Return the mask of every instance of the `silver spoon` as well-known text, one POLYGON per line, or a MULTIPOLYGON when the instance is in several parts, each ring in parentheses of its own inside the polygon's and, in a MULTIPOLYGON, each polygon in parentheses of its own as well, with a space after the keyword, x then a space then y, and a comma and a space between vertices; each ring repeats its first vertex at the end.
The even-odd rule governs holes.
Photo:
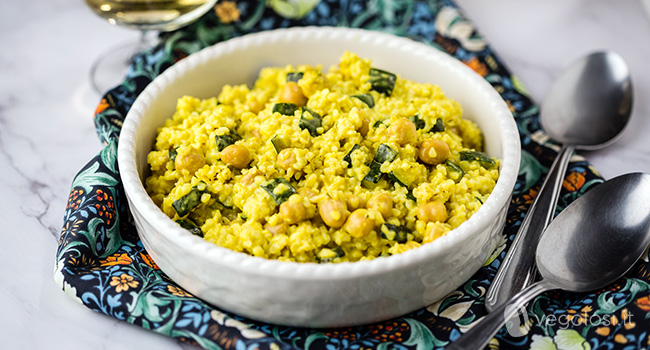
POLYGON ((526 312, 524 308, 527 302, 541 293, 549 290, 558 289, 574 292, 584 292, 602 288, 624 275, 637 261, 650 243, 650 174, 633 173, 620 176, 605 182, 590 190, 562 211, 550 224, 539 242, 536 252, 536 262, 543 280, 533 284, 490 313, 464 335, 445 349, 482 349, 505 323, 519 311, 526 312))
POLYGON ((536 280, 537 274, 533 259, 536 247, 542 232, 553 218, 563 179, 570 159, 575 149, 595 149, 603 147, 614 141, 628 122, 632 110, 633 90, 629 70, 624 60, 615 52, 599 52, 590 55, 570 66, 551 87, 549 92, 542 105, 540 119, 542 127, 551 138, 563 145, 535 199, 521 225, 519 230, 486 295, 486 309, 491 311, 536 280))

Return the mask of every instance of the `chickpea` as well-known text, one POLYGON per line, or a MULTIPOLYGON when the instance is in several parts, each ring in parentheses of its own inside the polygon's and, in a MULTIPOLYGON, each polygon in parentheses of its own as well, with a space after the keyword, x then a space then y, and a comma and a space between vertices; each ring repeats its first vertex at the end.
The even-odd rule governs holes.
POLYGON ((423 238, 423 242, 426 243, 431 242, 445 234, 445 230, 443 226, 439 224, 434 224, 429 228, 427 229, 423 238))
POLYGON ((297 190, 297 191, 299 195, 310 200, 314 197, 318 195, 318 192, 315 190, 307 187, 303 187, 297 190))
POLYGON ((286 233, 288 229, 286 224, 282 223, 278 225, 274 225, 266 224, 264 228, 272 234, 277 235, 286 233))
POLYGON ((343 227, 344 230, 354 237, 359 238, 367 236, 373 229, 375 225, 374 219, 368 210, 364 209, 356 209, 353 213, 349 215, 343 227))
POLYGON ((445 222, 448 216, 445 205, 439 201, 433 201, 428 203, 427 203, 420 206, 417 211, 417 217, 421 220, 427 222, 445 222))
POLYGON ((262 136, 259 130, 259 129, 256 128, 256 129, 251 130, 251 134, 254 138, 255 137, 259 139, 262 139, 262 136))
POLYGON ((254 183, 256 177, 262 174, 256 169, 246 173, 245 175, 241 177, 240 182, 244 185, 249 186, 254 183))
POLYGON ((307 208, 303 202, 301 196, 301 200, 296 201, 292 200, 287 200, 281 204, 279 210, 280 216, 285 223, 290 225, 295 224, 308 218, 309 216, 307 208))
POLYGON ((388 129, 388 133, 390 138, 394 141, 400 145, 404 145, 416 142, 417 139, 416 128, 415 124, 407 118, 400 118, 391 123, 388 129))
POLYGON ((392 216, 393 202, 392 198, 390 195, 383 193, 379 193, 370 198, 367 203, 366 208, 375 210, 381 214, 384 219, 386 219, 392 216))
POLYGON ((420 160, 424 163, 432 165, 436 165, 442 163, 448 158, 450 154, 450 150, 448 145, 444 141, 436 139, 429 139, 421 142, 419 149, 418 156, 420 160))
POLYGON ((257 114, 258 113, 264 109, 264 103, 256 99, 252 99, 246 102, 246 103, 249 108, 250 112, 257 114))
POLYGON ((199 169, 205 165, 205 160, 201 152, 193 148, 192 148, 186 153, 182 154, 178 154, 175 159, 175 166, 177 170, 187 170, 191 174, 193 174, 199 169))
POLYGON ((319 213, 324 223, 329 226, 333 228, 338 228, 342 226, 345 222, 349 214, 347 207, 345 202, 341 200, 328 199, 322 201, 318 203, 318 207, 319 213))
POLYGON ((278 97, 279 102, 285 102, 292 103, 298 106, 305 106, 307 102, 307 99, 303 93, 302 90, 298 84, 294 82, 287 82, 283 89, 280 93, 279 98, 278 97))
POLYGON ((287 170, 291 168, 293 164, 295 164, 297 159, 294 150, 291 148, 286 148, 282 150, 281 150, 277 157, 276 163, 277 163, 282 169, 287 170))
POLYGON ((251 155, 248 149, 241 145, 234 144, 228 146, 221 151, 221 160, 225 163, 239 169, 246 167, 251 161, 251 155))
POLYGON ((358 130, 360 134, 364 137, 367 135, 370 129, 370 122, 368 118, 364 118, 362 121, 362 125, 361 126, 358 130))

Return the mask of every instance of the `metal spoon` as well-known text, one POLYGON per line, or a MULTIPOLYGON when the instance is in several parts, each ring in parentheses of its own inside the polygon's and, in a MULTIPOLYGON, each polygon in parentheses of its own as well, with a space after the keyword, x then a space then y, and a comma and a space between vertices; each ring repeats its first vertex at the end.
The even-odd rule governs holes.
POLYGON ((563 179, 570 159, 575 149, 594 149, 606 146, 615 140, 627 123, 632 110, 633 90, 629 70, 624 60, 615 52, 598 52, 588 56, 569 67, 552 86, 542 106, 540 119, 542 127, 551 138, 563 145, 535 199, 521 225, 519 230, 486 295, 486 309, 491 311, 536 280, 537 274, 533 259, 536 247, 542 232, 553 218, 563 179))
POLYGON ((544 232, 536 251, 536 260, 542 280, 533 284, 491 312, 457 341, 451 344, 447 349, 482 349, 504 324, 520 310, 526 312, 524 308, 527 302, 541 293, 549 290, 558 289, 574 292, 584 292, 602 288, 624 275, 637 261, 650 243, 650 174, 633 173, 614 178, 595 187, 571 204, 556 217, 544 232))

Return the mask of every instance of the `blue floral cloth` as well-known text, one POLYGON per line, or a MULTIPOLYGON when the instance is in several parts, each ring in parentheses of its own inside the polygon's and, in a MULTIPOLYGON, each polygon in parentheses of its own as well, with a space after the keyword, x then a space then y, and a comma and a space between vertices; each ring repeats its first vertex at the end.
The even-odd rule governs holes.
MULTIPOLYGON (((212 11, 188 27, 162 35, 160 44, 154 49, 137 56, 123 83, 105 94, 97 108, 95 118, 96 129, 104 148, 78 174, 73 181, 57 252, 55 279, 61 289, 90 309, 168 336, 209 349, 441 349, 459 337, 487 312, 484 307, 485 292, 559 148, 547 142, 538 122, 538 108, 458 7, 450 0, 411 1, 407 0, 301 0, 236 1, 220 0, 212 11), (145 251, 134 227, 120 182, 116 153, 120 128, 130 107, 138 95, 156 76, 179 60, 207 46, 249 33, 284 27, 307 26, 349 26, 381 31, 417 40, 449 53, 484 77, 506 100, 518 124, 522 145, 522 163, 500 245, 483 267, 466 283, 435 304, 394 319, 362 326, 332 329, 312 329, 269 325, 240 317, 209 305, 185 291, 165 275, 145 251)), ((552 292, 544 294, 530 303, 524 322, 531 328, 518 334, 503 328, 491 342, 489 348, 518 349, 638 349, 650 346, 650 265, 646 256, 627 276, 598 292, 579 294, 552 292)), ((583 158, 574 157, 564 181, 558 210, 603 180, 583 158)))

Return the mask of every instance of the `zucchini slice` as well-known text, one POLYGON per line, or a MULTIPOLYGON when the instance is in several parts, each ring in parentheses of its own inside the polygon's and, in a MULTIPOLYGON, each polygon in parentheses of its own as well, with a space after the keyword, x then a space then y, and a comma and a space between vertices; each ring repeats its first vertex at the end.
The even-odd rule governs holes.
POLYGON ((314 137, 319 135, 318 128, 322 127, 322 117, 318 113, 311 110, 303 106, 301 113, 301 117, 299 123, 299 128, 308 130, 311 136, 314 137))
POLYGON ((272 144, 277 153, 280 153, 283 149, 291 147, 290 142, 287 141, 286 138, 280 135, 274 135, 270 142, 272 143, 272 144))
POLYGON ((370 68, 369 73, 369 81, 371 85, 371 90, 373 90, 387 95, 391 95, 395 85, 396 79, 396 75, 392 73, 379 69, 374 68, 370 68))
POLYGON ((380 226, 381 237, 399 243, 406 243, 408 240, 408 236, 411 232, 406 226, 396 225, 385 223, 380 226))
POLYGON ((488 169, 496 165, 496 161, 483 152, 473 151, 459 151, 460 161, 477 161, 481 163, 481 165, 488 169))
POLYGON ((397 158, 398 154, 399 153, 395 150, 394 150, 389 146, 385 144, 380 144, 378 147, 373 159, 373 162, 377 162, 381 165, 385 162, 391 162, 397 158))
POLYGON ((449 160, 445 160, 445 165, 447 169, 447 176, 455 182, 457 183, 461 181, 461 180, 465 174, 464 170, 457 164, 454 162, 449 160))
POLYGON ((416 115, 413 116, 409 118, 414 124, 419 131, 419 129, 423 129, 426 127, 426 123, 424 119, 420 118, 420 116, 416 114, 416 115))
POLYGON ((189 193, 173 202, 172 206, 180 217, 184 217, 196 208, 201 202, 201 198, 203 194, 210 193, 207 189, 207 185, 202 182, 192 188, 189 193))
POLYGON ((375 104, 375 102, 373 96, 369 94, 363 93, 364 94, 359 94, 353 95, 351 96, 360 100, 364 103, 370 108, 373 108, 375 104))
POLYGON ((323 248, 315 257, 317 263, 329 263, 333 261, 337 258, 340 258, 345 256, 345 252, 342 248, 337 246, 338 247, 328 248, 323 248))
POLYGON ((204 237, 204 234, 199 226, 193 221, 187 218, 183 218, 185 219, 180 219, 176 221, 182 228, 186 229, 192 233, 193 234, 200 237, 204 237))
POLYGON ((355 151, 361 148, 358 144, 354 144, 351 150, 344 156, 343 160, 347 162, 348 163, 347 167, 349 168, 352 167, 352 162, 351 157, 354 151, 355 151))
POLYGON ((274 105, 272 109, 273 113, 277 112, 283 115, 285 115, 292 116, 299 108, 296 104, 284 102, 279 102, 274 105))
POLYGON ((400 176, 396 172, 392 171, 388 174, 391 180, 403 187, 407 189, 407 191, 406 198, 415 202, 417 202, 417 198, 413 195, 412 189, 410 189, 403 177, 401 179, 400 176))
POLYGON ((168 156, 169 158, 172 162, 175 161, 177 154, 178 148, 180 147, 172 147, 174 148, 170 148, 168 152, 168 156))
POLYGON ((229 132, 223 135, 215 135, 216 146, 217 146, 218 151, 221 151, 228 146, 232 145, 233 144, 237 141, 241 139, 241 136, 231 130, 229 132))
POLYGON ((374 123, 373 124, 373 128, 377 128, 382 125, 385 125, 384 120, 378 120, 374 123))
POLYGON ((391 162, 397 158, 398 152, 394 150, 389 146, 385 144, 380 144, 373 158, 368 174, 364 178, 362 182, 366 188, 370 187, 374 184, 377 184, 381 178, 383 174, 381 171, 381 165, 385 162, 391 162))
POLYGON ((286 82, 295 82, 297 83, 303 77, 304 73, 302 72, 288 72, 286 76, 286 82))
POLYGON ((287 200, 294 194, 297 194, 297 192, 290 182, 283 178, 278 177, 260 186, 262 188, 267 192, 278 206, 287 200))
POLYGON ((429 132, 441 132, 445 131, 445 125, 443 120, 441 119, 443 118, 438 118, 437 117, 436 122, 429 132))

